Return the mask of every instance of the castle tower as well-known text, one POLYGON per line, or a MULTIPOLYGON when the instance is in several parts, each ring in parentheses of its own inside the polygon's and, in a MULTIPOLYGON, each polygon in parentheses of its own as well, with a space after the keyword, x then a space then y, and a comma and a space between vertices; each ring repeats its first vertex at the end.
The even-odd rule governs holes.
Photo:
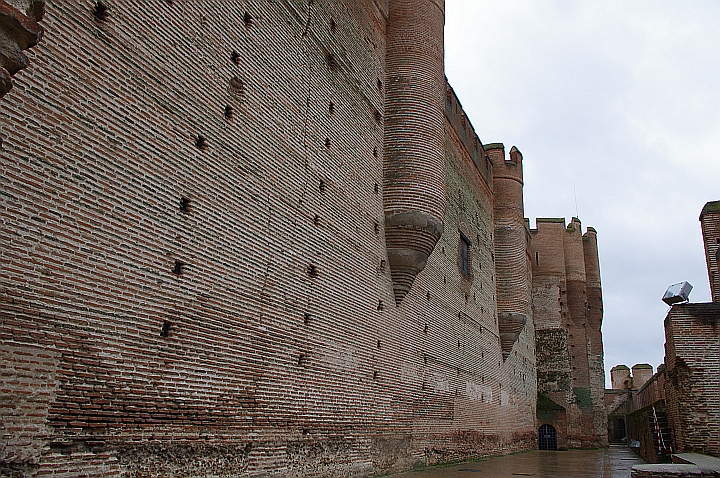
POLYGON ((445 84, 444 73, 444 0, 390 0, 387 30, 384 154, 384 205, 386 244, 396 301, 398 306, 411 288, 417 274, 425 267, 428 257, 442 234, 445 202, 444 111, 445 84))
POLYGON ((589 389, 588 343, 586 333, 587 307, 586 284, 586 277, 581 224, 578 218, 573 217, 563 237, 563 245, 566 273, 567 304, 569 319, 566 325, 568 332, 568 344, 570 348, 573 380, 573 387, 579 387, 589 389))
POLYGON ((511 148, 509 161, 505 160, 504 146, 498 143, 486 145, 485 148, 493 163, 493 191, 495 261, 498 323, 503 357, 507 359, 515 342, 526 323, 530 310, 530 284, 527 255, 527 232, 524 219, 523 190, 522 155, 516 147, 511 148))
POLYGON ((594 409, 593 418, 597 437, 600 442, 607 438, 607 413, 604 403, 605 378, 603 345, 601 328, 603 316, 603 305, 596 230, 588 226, 586 233, 582 236, 583 252, 583 259, 586 279, 585 284, 585 299, 586 325, 584 329, 587 341, 587 354, 589 387, 594 409))
POLYGON ((639 389, 652 378, 653 374, 653 367, 649 364, 645 363, 643 364, 639 364, 633 365, 632 370, 632 385, 634 389, 639 389))
POLYGON ((632 384, 631 375, 630 369, 625 365, 617 365, 612 368, 610 372, 611 378, 611 383, 612 389, 621 390, 627 390, 632 388, 632 384))
POLYGON ((707 266, 711 292, 711 297, 713 302, 720 302, 720 201, 707 202, 702 210, 700 218, 707 266))

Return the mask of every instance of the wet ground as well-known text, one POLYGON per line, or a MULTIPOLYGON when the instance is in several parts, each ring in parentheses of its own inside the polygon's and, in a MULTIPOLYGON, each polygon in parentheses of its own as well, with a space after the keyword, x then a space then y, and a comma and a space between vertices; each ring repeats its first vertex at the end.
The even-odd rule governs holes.
POLYGON ((445 467, 437 467, 422 471, 404 473, 393 476, 400 478, 470 478, 474 477, 513 478, 528 476, 554 478, 630 478, 631 469, 634 464, 641 464, 645 462, 625 447, 611 447, 607 449, 590 450, 548 451, 533 451, 445 467))

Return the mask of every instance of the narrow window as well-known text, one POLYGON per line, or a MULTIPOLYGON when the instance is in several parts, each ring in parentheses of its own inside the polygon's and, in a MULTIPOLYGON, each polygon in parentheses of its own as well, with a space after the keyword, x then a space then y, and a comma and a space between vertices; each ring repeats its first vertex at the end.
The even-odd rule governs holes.
POLYGON ((459 251, 460 255, 460 268, 462 272, 465 276, 470 276, 470 251, 471 243, 467 237, 460 231, 459 251))
POLYGON ((535 258, 536 266, 540 265, 539 264, 539 252, 535 252, 535 258))

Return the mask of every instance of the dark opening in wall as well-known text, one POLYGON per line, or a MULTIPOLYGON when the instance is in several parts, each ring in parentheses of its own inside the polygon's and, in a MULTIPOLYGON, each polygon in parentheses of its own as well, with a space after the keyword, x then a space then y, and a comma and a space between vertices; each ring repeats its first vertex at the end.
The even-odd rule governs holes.
POLYGON ((381 347, 381 341, 379 340, 377 340, 377 348, 380 349, 381 347))
POLYGON ((330 31, 333 33, 335 33, 337 28, 337 25, 334 19, 330 19, 330 25, 329 23, 330 31))
POLYGON ((245 26, 249 28, 253 26, 254 22, 254 18, 252 16, 249 12, 245 12, 243 18, 243 19, 245 26))
POLYGON ((377 308, 378 311, 383 311, 385 308, 384 304, 382 300, 381 299, 378 303, 377 308))
POLYGON ((171 324, 169 321, 164 321, 160 335, 162 336, 160 337, 168 337, 171 324))
POLYGON ((224 109, 224 116, 227 121, 232 120, 234 114, 234 110, 230 105, 226 105, 224 109))
POLYGON ((427 300, 430 301, 431 299, 431 295, 429 291, 428 291, 426 295, 427 300))
POLYGON ((321 221, 319 215, 315 214, 313 219, 313 223, 315 226, 319 226, 321 221))
POLYGON ((235 64, 239 66, 240 62, 240 54, 236 51, 233 50, 231 54, 231 59, 233 62, 235 64))
POLYGON ((95 5, 93 12, 95 18, 99 21, 105 21, 109 19, 109 14, 108 7, 102 2, 98 1, 95 5))
POLYGON ((333 54, 329 51, 325 50, 325 57, 326 63, 328 67, 331 71, 335 71, 338 69, 339 65, 337 60, 333 54))
POLYGON ((428 325, 427 323, 425 324, 424 325, 423 333, 427 334, 428 332, 428 325))
POLYGON ((305 313, 304 316, 304 324, 307 325, 311 322, 312 318, 312 315, 308 313, 305 313))
POLYGON ((326 183, 322 180, 320 180, 319 185, 319 190, 321 193, 325 193, 326 189, 326 183))
POLYGON ((374 192, 376 195, 379 194, 379 185, 380 184, 376 183, 374 185, 374 192))
POLYGON ((535 252, 535 258, 536 266, 539 265, 539 252, 535 252))
POLYGON ((385 271, 387 266, 387 262, 385 260, 381 260, 380 263, 380 268, 379 266, 380 271, 385 271))
POLYGON ((235 76, 230 80, 229 85, 229 92, 234 95, 239 97, 243 96, 245 92, 244 89, 244 84, 243 80, 239 77, 235 76))
POLYGON ((374 371, 373 374, 373 379, 376 380, 378 378, 379 374, 379 372, 378 371, 374 371))
POLYGON ((382 114, 377 110, 375 110, 374 113, 374 117, 377 124, 381 124, 382 120, 382 114))
POLYGON ((326 148, 330 148, 332 144, 331 140, 328 136, 325 140, 325 144, 326 148))
POLYGON ((200 149, 203 150, 207 148, 207 143, 205 139, 202 135, 198 135, 195 142, 195 146, 200 149))
POLYGON ((173 270, 172 272, 177 275, 181 275, 184 271, 185 265, 183 262, 179 261, 175 261, 174 265, 173 270))
POLYGON ((382 90, 383 88, 383 82, 378 77, 377 82, 377 86, 378 90, 382 90))
POLYGON ((308 361, 307 355, 303 353, 304 354, 300 354, 298 358, 298 365, 303 367, 307 365, 307 359, 308 361))
POLYGON ((182 197, 180 201, 180 210, 185 213, 191 212, 190 211, 190 201, 187 197, 182 197))
POLYGON ((380 232, 380 227, 379 223, 375 222, 374 225, 374 231, 377 236, 380 232))
POLYGON ((317 278, 319 275, 319 270, 317 266, 312 264, 309 264, 307 268, 307 274, 312 278, 317 278))
POLYGON ((373 155, 376 159, 378 157, 379 153, 378 149, 376 146, 373 150, 373 155))
POLYGON ((330 114, 334 114, 335 112, 335 106, 333 102, 330 102, 328 106, 328 110, 330 114))

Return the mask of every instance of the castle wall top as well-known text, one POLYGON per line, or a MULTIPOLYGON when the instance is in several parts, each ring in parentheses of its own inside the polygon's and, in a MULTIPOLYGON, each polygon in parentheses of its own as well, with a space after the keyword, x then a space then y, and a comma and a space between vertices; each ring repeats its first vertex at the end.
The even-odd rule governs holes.
POLYGON ((491 186, 492 170, 493 164, 467 115, 464 111, 460 102, 452 87, 446 80, 446 92, 445 115, 449 123, 457 134, 480 174, 489 186, 491 186))
POLYGON ((702 222, 704 215, 714 215, 716 214, 720 215, 720 201, 712 201, 706 203, 703 208, 700 215, 700 219, 702 222))
POLYGON ((513 179, 523 184, 523 170, 522 166, 523 156, 516 146, 512 146, 508 159, 505 155, 505 148, 503 143, 491 143, 484 146, 492 162, 493 168, 492 174, 495 179, 513 179))

